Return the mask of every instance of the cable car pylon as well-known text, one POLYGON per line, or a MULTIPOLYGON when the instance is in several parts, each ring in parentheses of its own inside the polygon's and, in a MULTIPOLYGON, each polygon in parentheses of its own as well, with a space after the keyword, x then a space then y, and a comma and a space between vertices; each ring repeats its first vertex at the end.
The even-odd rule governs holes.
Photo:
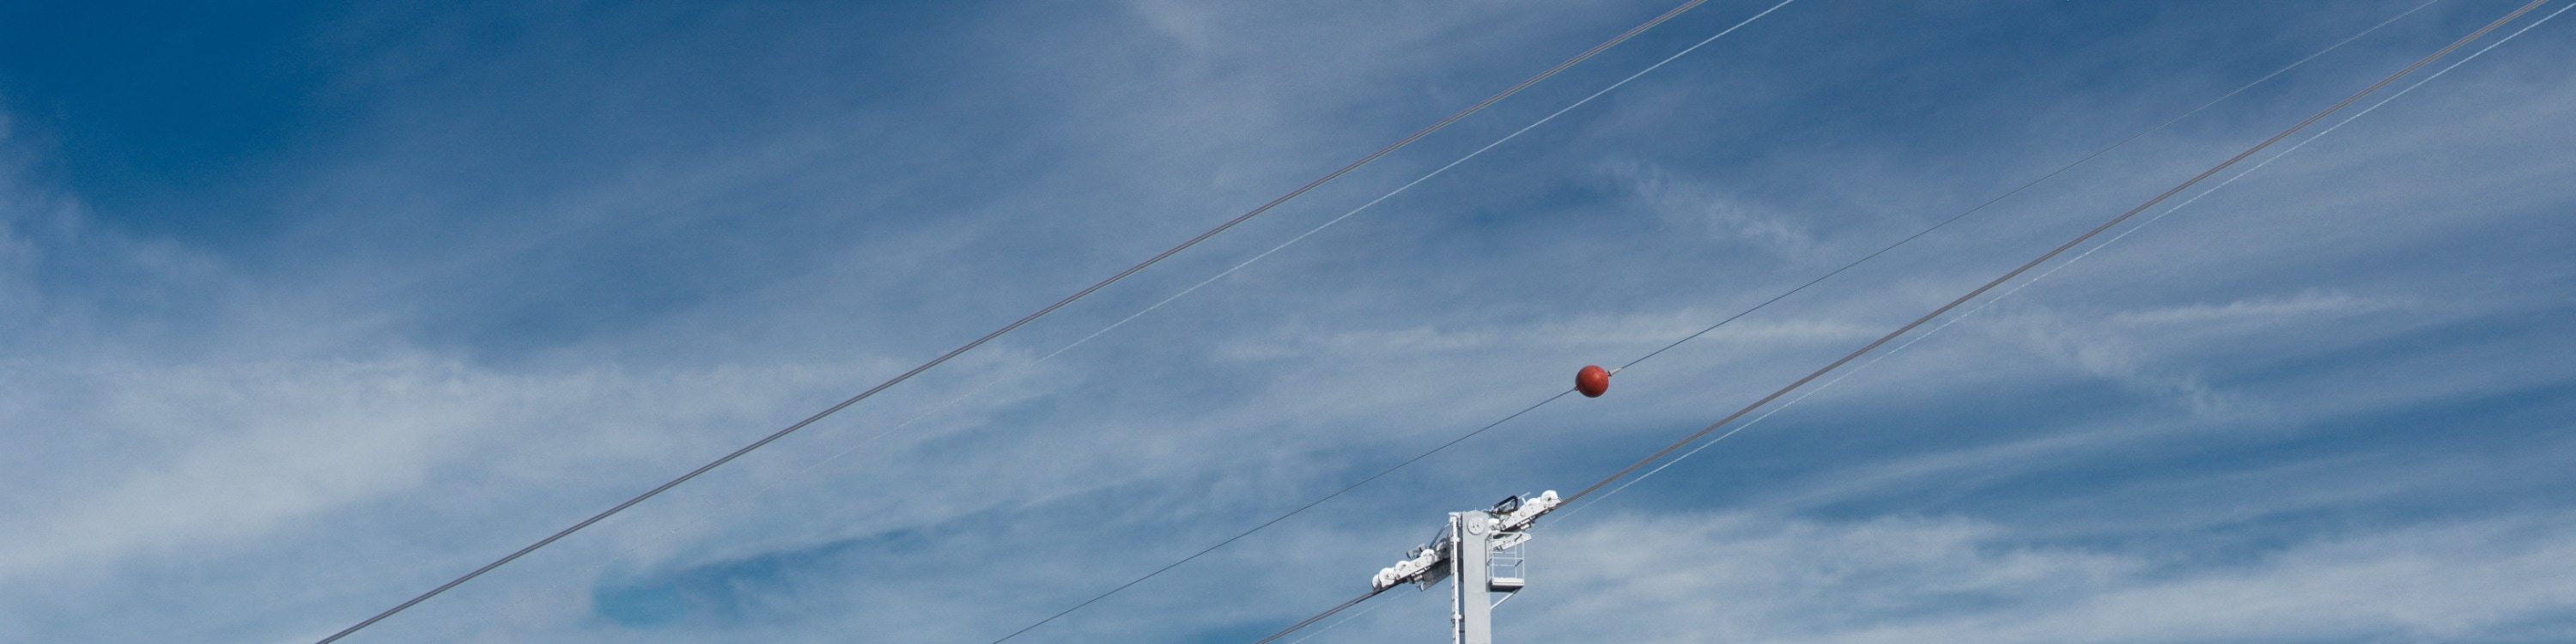
POLYGON ((1520 548, 1532 538, 1528 530, 1538 518, 1564 503, 1553 489, 1531 496, 1512 496, 1486 510, 1449 513, 1448 525, 1432 542, 1409 549, 1408 558, 1378 572, 1371 579, 1371 595, 1411 582, 1425 590, 1445 579, 1453 581, 1451 621, 1454 644, 1493 644, 1491 611, 1526 586, 1526 552, 1520 548), (1500 600, 1491 596, 1496 593, 1504 594, 1500 600))

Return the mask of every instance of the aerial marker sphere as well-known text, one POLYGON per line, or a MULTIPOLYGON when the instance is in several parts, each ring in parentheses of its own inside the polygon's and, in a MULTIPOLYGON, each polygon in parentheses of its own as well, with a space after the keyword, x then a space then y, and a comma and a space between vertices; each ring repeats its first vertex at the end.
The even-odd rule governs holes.
POLYGON ((1609 384, 1610 372, 1597 365, 1587 365, 1578 372, 1576 379, 1576 390, 1587 397, 1598 397, 1604 394, 1609 384))

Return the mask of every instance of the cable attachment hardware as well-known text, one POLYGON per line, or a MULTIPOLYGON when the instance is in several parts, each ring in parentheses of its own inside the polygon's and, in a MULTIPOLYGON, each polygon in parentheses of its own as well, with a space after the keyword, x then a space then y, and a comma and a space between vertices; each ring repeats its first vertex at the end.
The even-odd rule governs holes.
POLYGON ((1497 523, 1495 531, 1505 533, 1519 533, 1528 527, 1539 517, 1561 506, 1563 502, 1555 490, 1547 490, 1533 497, 1525 499, 1515 496, 1496 506, 1493 513, 1497 523))
POLYGON ((1531 539, 1528 529, 1543 515, 1563 505, 1563 499, 1552 489, 1533 495, 1509 496, 1485 510, 1450 513, 1447 525, 1431 542, 1407 550, 1406 558, 1378 571, 1371 579, 1371 595, 1411 582, 1426 589, 1444 580, 1455 578, 1452 612, 1454 642, 1458 644, 1491 644, 1491 609, 1502 602, 1489 600, 1491 593, 1503 593, 1505 601, 1525 587, 1526 552, 1519 548, 1531 539))
POLYGON ((1371 580, 1372 591, 1383 591, 1408 582, 1419 582, 1427 588, 1429 584, 1436 583, 1447 576, 1447 559, 1449 538, 1445 533, 1432 543, 1414 547, 1408 553, 1408 558, 1378 572, 1371 580))

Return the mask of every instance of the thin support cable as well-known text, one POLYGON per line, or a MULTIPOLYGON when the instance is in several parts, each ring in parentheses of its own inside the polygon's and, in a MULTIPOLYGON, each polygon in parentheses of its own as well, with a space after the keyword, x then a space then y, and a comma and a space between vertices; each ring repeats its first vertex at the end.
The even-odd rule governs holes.
POLYGON ((1571 393, 1569 389, 1471 432, 1301 506, 1101 593, 993 641, 994 644, 1011 639, 1052 621, 1077 611, 1265 529, 1314 508, 1436 453, 1571 393))
POLYGON ((1294 632, 1375 596, 1383 591, 1372 590, 1342 603, 1254 642, 1253 644, 1268 644, 1294 632))
POLYGON ((2133 208, 2126 211, 1891 332, 1717 421, 1565 498, 1570 504, 1692 443, 1722 427, 1938 317, 2143 212, 2355 102, 2538 7, 2550 0, 2533 0, 2514 11, 2241 152, 2133 208))
POLYGON ((2576 7, 2572 4, 2554 11, 2353 114, 2178 204, 2122 232, 1978 305, 1870 360, 1748 421, 1714 437, 1687 452, 1609 490, 1599 497, 1554 516, 1560 522, 1704 450, 1713 445, 1853 376, 1858 374, 1928 338, 2032 286, 2186 207, 2215 192, 2337 130, 2532 29, 2576 7))
MULTIPOLYGON (((1378 197, 1237 264, 1140 310, 1019 367, 1020 372, 1035 367, 1139 318, 1264 259, 1351 217, 1361 213, 1428 180, 1443 174, 1452 169, 1561 116, 1593 101, 1683 56, 1693 52, 1738 29, 1791 3, 1796 0, 1784 0, 1778 4, 1663 59, 1558 110, 1392 190, 1378 197)), ((799 475, 838 459, 875 440, 915 424, 928 417, 973 397, 1014 376, 1007 375, 987 382, 936 407, 891 428, 877 432, 838 452, 800 470, 799 475)), ((1676 15, 1706 0, 1700 0, 1668 12, 1654 20, 1621 36, 1623 39, 1676 15)), ((629 553, 703 521, 707 517, 701 516, 629 549, 629 553)), ((1501 421, 1494 423, 1433 450, 1438 451, 1501 423, 1501 421)), ((1545 404, 1546 400, 1538 404, 1507 417, 1505 421, 1545 404)), ((755 494, 764 493, 781 485, 783 481, 773 483, 755 494)), ((732 504, 726 504, 711 512, 721 512, 730 508, 732 504)), ((1318 501, 1328 500, 1341 492, 1336 493, 1318 501)), ((1417 457, 1405 462, 1406 465, 1422 457, 1417 457)), ((1595 51, 1583 55, 1587 56, 1604 47, 1596 47, 1595 51)), ((1248 536, 1249 532, 1236 537, 1248 536)), ((1557 394, 1560 398, 1565 392, 1557 394)), ((1349 487, 1341 491, 1348 492, 1349 487)), ((1372 477, 1362 483, 1376 478, 1372 477)))
MULTIPOLYGON (((1622 365, 1619 370, 1631 367, 1874 258, 2111 151, 2196 114, 2442 0, 2429 0, 2161 123, 2087 155, 1901 240, 1622 365)), ((1361 206, 1198 283, 1040 359, 1044 361, 1243 268, 1450 169, 1633 80, 1788 4, 1783 2, 1539 120, 1361 206)), ((1055 619, 1283 521, 1487 431, 1572 393, 1571 388, 1417 455, 1373 475, 1131 581, 1046 619, 1055 619)), ((1027 627, 1002 639, 1026 632, 1027 627)), ((987 389, 1001 381, 997 380, 983 386, 987 389)))
MULTIPOLYGON (((1557 111, 1546 116, 1343 214, 1331 220, 1331 219, 1269 249, 1049 353, 1020 367, 1022 371, 1050 360, 1087 342, 1260 261, 1321 231, 1362 212, 1382 202, 1400 194, 1469 160, 1582 106, 1684 55, 1686 55, 1761 17, 1786 5, 1790 2, 1782 2, 1745 21, 1739 23, 1706 39, 1700 41, 1557 111)), ((2163 129, 2442 0, 2430 0, 2330 45, 2205 103, 2146 130, 2080 158, 1976 206, 1944 220, 1838 268, 1760 303, 1737 313, 1697 332, 1677 340, 1637 358, 1611 371, 1614 373, 1634 366, 1668 350, 1701 336, 1740 318, 1863 263, 2000 201, 2008 198, 2077 166, 2152 133, 2163 129)), ((861 440, 859 444, 840 451, 799 471, 807 472, 847 455, 858 447, 889 434, 907 427, 947 408, 979 394, 1008 379, 1010 375, 987 382, 979 387, 946 402, 890 429, 881 431, 861 440)), ((1430 452, 1441 451, 1465 439, 1491 429, 1504 421, 1497 421, 1432 450, 1430 452)), ((1531 407, 1507 416, 1504 422, 1533 410, 1564 395, 1562 392, 1531 407)), ((645 544, 639 544, 636 548, 630 548, 630 552, 703 520, 703 517, 657 537, 645 544)), ((1429 451, 1380 474, 1391 473, 1392 469, 1397 469, 1430 455, 1429 451)), ((773 483, 762 492, 775 488, 779 483, 773 483)), ((1332 494, 1336 496, 1351 489, 1346 488, 1332 494)), ((1758 418, 1754 422, 1759 422, 1762 418, 1767 418, 1770 414, 1758 418)), ((718 509, 716 513, 728 508, 730 505, 718 509)), ((1373 481, 1376 477, 1365 480, 1362 483, 1373 481)), ((1784 408, 1797 402, 1794 399, 1789 405, 1783 405, 1784 408)), ((1698 450, 1695 448, 1691 454, 1695 454, 1698 450)), ((1803 400, 1806 396, 1801 396, 1798 400, 1803 400)), ((1249 535, 1238 535, 1238 538, 1249 535)), ((1299 512, 1307 508, 1300 508, 1299 512)), ((1827 383, 1826 387, 1833 383, 1827 383)), ((1656 472, 1663 468, 1657 468, 1656 472)), ((1685 459, 1689 454, 1685 454, 1685 459)), ((1910 346, 1912 342, 1907 343, 1910 346)))
POLYGON ((1601 89, 1371 200, 1138 311, 1038 360, 1042 362, 1140 317, 1264 259, 1431 179, 1591 102, 1648 74, 1796 1, 1785 0, 1664 58, 1601 89))
POLYGON ((1691 0, 1484 99, 1164 251, 864 391, 582 521, 315 642, 329 644, 526 555, 755 450, 1060 309, 1340 177, 1561 72, 1701 4, 1707 0, 1691 0))
MULTIPOLYGON (((1051 359, 1278 252, 1373 206, 1443 173, 1671 62, 1795 0, 1786 1, 1714 35, 1602 89, 1524 127, 1403 185, 1331 220, 1328 221, 1052 352, 1022 367, 1024 369, 1051 359)), ((2162 129, 2375 31, 2403 17, 2408 16, 2442 0, 2430 0, 2331 45, 2147 130, 2081 158, 1964 212, 1954 216, 1672 343, 1668 344, 1612 370, 1613 373, 1634 365, 1712 331, 1734 320, 1896 248, 1969 214, 1973 213, 2148 134, 2162 129)), ((1758 423, 1849 377, 1865 370, 1886 358, 1902 351, 1923 339, 1937 333, 1961 319, 1973 315, 1995 301, 1989 301, 1901 345, 1895 349, 1749 421, 1736 429, 1720 435, 1718 437, 1674 459, 1674 463, 1688 458, 1709 446, 1745 428, 1758 423)), ((1361 485, 1458 443, 1535 409, 1536 407, 1552 402, 1568 392, 1559 392, 1555 396, 1444 444, 1377 475, 1361 481, 1361 485)), ((2171 209, 2071 259, 2067 262, 2051 269, 1996 298, 1996 301, 2006 298, 2101 249, 2100 248, 2115 243, 2129 234, 2160 219, 2172 212, 2171 209)), ((921 421, 927 417, 947 408, 968 399, 1008 378, 988 382, 972 391, 944 403, 936 408, 919 415, 895 427, 881 431, 861 440, 861 445, 921 421)), ((2461 60, 2425 79, 2428 82, 2524 32, 2558 14, 2554 13, 2461 60)), ((2222 188, 2255 169, 2258 169, 2317 138, 2315 135, 2279 155, 2258 164, 2245 172, 2220 184, 2222 188)), ((1602 495, 1604 498, 1614 495, 1618 492, 1663 470, 1673 463, 1666 463, 1602 495)), ((810 472, 812 470, 855 451, 856 446, 836 452, 835 454, 800 470, 802 472, 810 472)), ((628 550, 630 553, 689 526, 703 521, 705 517, 700 517, 628 550)), ((1359 486, 1357 484, 1340 490, 1316 502, 1293 511, 1289 516, 1299 513, 1359 486)), ((1332 627, 1365 614, 1368 610, 1339 621, 1320 630, 1329 630, 1332 627)), ((1564 516, 1569 516, 1593 504, 1589 503, 1568 509, 1564 516)), ((2421 85, 2423 80, 2397 93, 2398 97, 2421 85)), ((2384 100, 2362 111, 2364 115, 2389 101, 2384 100)), ((1249 534, 1249 531, 1219 544, 1220 547, 1249 534)), ((1184 563, 1216 548, 1204 550, 1181 562, 1184 563)), ((2353 119, 2349 118, 2326 130, 2330 132, 2353 119)), ((2198 196, 2175 207, 2177 209, 2199 199, 2198 196)), ((1255 531, 1277 522, 1277 519, 1252 530, 1255 531)), ((773 483, 762 492, 778 487, 779 483, 773 483)), ((2203 192, 2200 196, 2205 196, 2218 188, 2203 192)), ((730 507, 729 504, 716 510, 718 512, 730 507)), ((2558 13, 2566 11, 2563 7, 2558 13)), ((1288 518, 1288 516, 1279 517, 1279 519, 1288 518)), ((1170 566, 1167 566, 1163 570, 1168 570, 1170 566)), ((1158 575, 1162 570, 1155 571, 1158 575)))
MULTIPOLYGON (((2287 129, 2235 156, 2211 168, 2137 207, 2123 213, 2107 222, 2044 254, 2038 258, 2017 268, 1969 293, 1918 319, 1842 358, 1816 371, 1756 402, 1685 438, 1613 474, 1575 494, 1567 497, 1564 502, 1570 505, 1576 501, 1598 490, 1609 483, 1620 479, 1649 463, 1652 463, 1682 446, 1690 444, 1714 430, 1779 397, 1833 370, 1863 354, 1868 352, 1905 333, 1931 319, 1937 317, 1962 303, 1979 295, 2006 281, 2055 256, 2074 246, 2075 246, 2107 229, 2115 226, 2124 220, 2155 205, 2160 202, 2215 174, 2236 163, 2304 128, 2367 95, 2389 84, 2395 80, 2431 62, 2444 56, 2469 42, 2473 41, 2478 38, 2549 1, 2550 0, 2534 0, 2527 4, 2432 54, 2392 74, 2378 82, 2354 94, 2287 129)), ((1806 398, 1814 393, 1828 387, 1857 372, 1884 359, 1889 355, 1897 353, 1919 341, 1924 337, 1928 337, 1939 330, 1947 327, 1992 303, 1990 301, 1970 310, 1968 313, 1946 322, 1923 335, 1912 339, 1887 354, 1878 356, 1868 363, 1853 372, 1843 374, 1815 390, 1810 391, 1782 406, 1784 408, 1806 398)), ((1255 644, 1267 644, 1295 631, 1348 608, 1377 594, 1373 592, 1347 601, 1299 622, 1279 632, 1255 642, 1255 644)), ((2516 31, 2495 43, 2481 49, 2459 62, 2446 67, 2433 75, 2406 88, 2398 93, 2398 96, 2434 78, 2487 51, 2517 36, 2571 8, 2576 8, 2576 4, 2569 7, 2564 7, 2521 29, 2516 31)), ((2316 136, 2312 136, 2291 148, 2260 163, 2255 166, 2230 178, 2226 183, 2230 183, 2264 164, 2268 164, 2271 160, 2275 160, 2309 141, 2315 140, 2316 136)), ((2126 236, 2127 231, 2077 257, 2079 259, 2095 250, 2113 243, 2126 236)), ((1568 508, 1567 513, 1560 516, 1560 520, 1592 504, 1587 504, 1568 508)), ((2321 136, 2344 124, 2350 122, 2352 118, 2347 118, 2324 132, 2320 132, 2317 136, 2321 136)), ((1751 422, 1746 423, 1746 427, 1765 418, 1777 412, 1776 408, 1751 422)), ((2388 100, 2383 100, 2362 111, 2363 115, 2381 105, 2387 104, 2388 100)), ((1712 440, 1684 455, 1684 459, 1690 454, 1694 454, 1708 445, 1718 441, 1712 440)), ((2026 287, 2029 283, 2025 283, 2007 292, 2005 297, 2026 287)), ((2173 208, 2150 219, 2147 223, 2151 223, 2155 219, 2161 219, 2164 215, 2172 213, 2173 208)), ((1719 440, 1742 429, 1741 425, 1725 435, 1720 435, 1719 440)), ((2056 269, 2042 273, 2039 277, 2043 279, 2046 275, 2054 273, 2056 269)), ((2191 200, 2196 201, 2199 196, 2205 196, 2210 191, 2204 191, 2191 200)), ((2190 201, 2186 201, 2173 209, 2178 209, 2184 205, 2189 205, 2190 201)), ((2358 118, 2361 114, 2355 114, 2353 118, 2358 118)), ((1664 467, 1658 467, 1655 471, 1660 471, 1664 467)), ((2057 269, 2062 269, 2064 265, 2059 265, 2057 269)), ((1654 472, 1650 472, 1645 476, 1650 476, 1654 472)), ((2134 232, 2134 227, 2127 232, 2134 232)), ((2218 187, 2224 187, 2224 182, 2218 187)), ((2147 225, 2143 222, 2140 227, 2147 225)), ((2069 260, 2069 264, 2076 260, 2069 260)), ((1625 489, 1625 485, 1618 489, 1625 489)), ((1618 490, 1614 489, 1612 495, 1618 490)), ((2392 101, 2396 96, 2391 96, 2392 101)), ((2209 190, 2215 191, 2215 187, 2209 190)), ((2034 278, 2033 282, 2040 278, 2034 278)), ((1998 300, 2005 296, 1999 296, 1998 300)), ((1663 466, 1668 467, 1669 463, 1663 466)), ((1605 494, 1604 498, 1610 495, 1605 494)))
POLYGON ((2395 22, 2441 1, 2429 0, 2287 65, 2181 114, 2111 145, 2095 151, 1957 214, 1953 215, 1886 246, 1726 318, 1697 332, 1674 341, 1614 369, 1613 373, 1636 365, 1715 330, 1751 313, 1759 310, 1902 246, 2090 161, 2205 110, 2395 22))
POLYGON ((1308 640, 1321 635, 1378 609, 1400 600, 1400 595, 1398 600, 1391 600, 1377 603, 1349 616, 1344 617, 1295 640, 1291 640, 1288 644, 1300 644, 1308 640))
POLYGON ((1841 374, 1819 386, 1713 438, 1580 506, 1569 508, 1554 518, 1559 522, 1700 452, 1717 443, 1897 354, 1953 325, 2005 300, 2143 229, 2330 134, 2451 71, 2576 7, 2573 3, 2554 11, 2465 56, 2388 96, 2176 205, 2163 211, 2008 290, 1960 314, 1855 368, 1841 374))
MULTIPOLYGON (((1797 1, 1784 0, 1615 82, 1401 186, 1149 306, 1040 359, 1051 358, 1223 278, 1441 174, 1619 88, 1797 1)), ((1568 389, 1327 495, 1298 508, 1136 578, 993 641, 999 644, 1085 607, 1333 499, 1534 410, 1573 391, 1568 389)), ((1662 20, 1690 8, 1687 4, 1657 19, 1662 20)), ((998 379, 976 390, 999 384, 998 379)))

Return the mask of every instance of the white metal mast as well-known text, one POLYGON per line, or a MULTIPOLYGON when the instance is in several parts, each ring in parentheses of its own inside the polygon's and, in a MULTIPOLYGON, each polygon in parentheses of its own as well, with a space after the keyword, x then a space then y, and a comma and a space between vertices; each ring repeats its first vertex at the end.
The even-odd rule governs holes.
POLYGON ((1523 566, 1526 557, 1517 549, 1531 538, 1527 531, 1537 518, 1562 504, 1556 492, 1551 489, 1529 498, 1514 496, 1488 510, 1450 513, 1448 527, 1432 543, 1414 548, 1408 558, 1378 572, 1371 581, 1373 591, 1383 591, 1403 583, 1415 583, 1426 589, 1445 578, 1454 578, 1452 600, 1453 644, 1492 644, 1491 610, 1526 585, 1523 566), (1492 600, 1491 593, 1505 593, 1503 600, 1492 600))

